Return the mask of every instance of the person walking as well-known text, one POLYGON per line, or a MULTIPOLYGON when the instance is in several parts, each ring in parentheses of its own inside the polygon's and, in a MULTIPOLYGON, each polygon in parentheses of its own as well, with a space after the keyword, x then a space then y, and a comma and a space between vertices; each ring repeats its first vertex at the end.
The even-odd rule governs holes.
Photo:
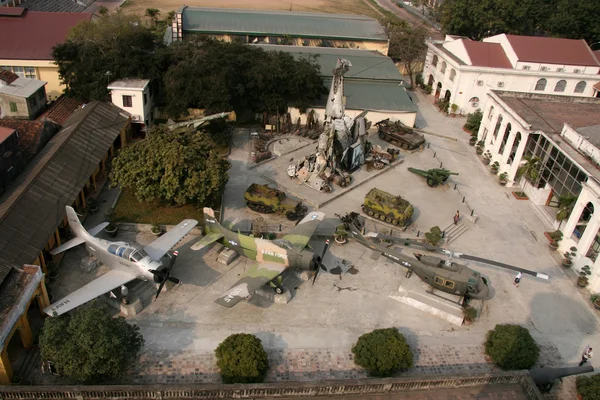
POLYGON ((519 284, 523 274, 520 272, 519 271, 515 278, 513 283, 518 289, 519 285, 519 284))
POLYGON ((460 218, 460 214, 458 210, 457 211, 454 217, 454 223, 456 226, 460 218))
POLYGON ((582 357, 581 361, 578 366, 581 366, 587 362, 590 357, 591 359, 593 355, 592 348, 592 347, 588 345, 584 351, 582 355, 582 357))

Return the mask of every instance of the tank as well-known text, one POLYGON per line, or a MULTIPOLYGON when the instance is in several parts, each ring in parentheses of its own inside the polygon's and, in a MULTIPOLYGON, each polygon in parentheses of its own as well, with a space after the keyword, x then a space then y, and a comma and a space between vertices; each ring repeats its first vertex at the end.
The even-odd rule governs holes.
POLYGON ((362 207, 362 211, 366 214, 382 221, 398 226, 398 225, 405 226, 410 224, 414 210, 411 204, 400 196, 396 196, 373 187, 365 197, 362 207))
POLYGON ((403 124, 399 121, 395 122, 391 122, 387 119, 377 123, 379 138, 400 148, 407 150, 413 150, 418 148, 425 143, 425 139, 423 135, 419 134, 411 128, 403 124))
POLYGON ((288 198, 284 192, 270 187, 267 185, 252 184, 245 192, 244 196, 246 201, 246 205, 252 210, 257 212, 266 214, 271 213, 276 213, 284 215, 290 220, 296 220, 302 218, 308 210, 301 202, 288 198))

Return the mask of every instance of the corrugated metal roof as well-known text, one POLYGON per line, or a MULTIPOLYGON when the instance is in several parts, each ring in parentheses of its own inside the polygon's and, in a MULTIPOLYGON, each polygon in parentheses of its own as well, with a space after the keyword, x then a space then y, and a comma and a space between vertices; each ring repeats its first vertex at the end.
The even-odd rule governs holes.
POLYGON ((4 94, 18 97, 27 98, 36 92, 41 88, 46 85, 47 82, 40 80, 29 78, 20 77, 11 83, 6 85, 0 86, 0 93, 4 94))
POLYGON ((325 39, 346 39, 380 41, 387 42, 388 38, 383 28, 375 19, 363 16, 320 13, 292 12, 264 10, 251 10, 185 7, 182 14, 183 31, 187 33, 199 33, 274 36, 288 35, 294 37, 317 37, 325 39))
MULTIPOLYGON (((417 108, 413 103, 406 92, 405 88, 396 83, 386 82, 360 81, 352 81, 344 80, 344 95, 346 99, 345 109, 379 111, 404 112, 417 112, 417 108)), ((324 96, 319 103, 312 106, 325 107, 327 96, 324 96)), ((331 79, 325 78, 323 84, 327 87, 331 87, 331 79)))
POLYGON ((351 62, 352 66, 345 76, 346 80, 353 79, 368 79, 401 82, 403 77, 398 70, 392 59, 376 51, 352 49, 313 47, 290 46, 280 45, 252 45, 268 51, 281 51, 292 54, 296 58, 307 58, 312 55, 318 55, 317 62, 321 68, 321 75, 325 77, 332 77, 338 58, 344 58, 351 62))
POLYGON ((129 119, 126 113, 111 103, 95 101, 74 112, 62 128, 48 143, 17 178, 0 199, 0 284, 14 265, 21 266, 34 261, 63 218, 65 206, 73 203, 85 183, 129 119))
POLYGON ((25 7, 32 11, 59 12, 63 12, 78 13, 82 12, 95 2, 95 0, 24 0, 20 3, 20 7, 25 7))

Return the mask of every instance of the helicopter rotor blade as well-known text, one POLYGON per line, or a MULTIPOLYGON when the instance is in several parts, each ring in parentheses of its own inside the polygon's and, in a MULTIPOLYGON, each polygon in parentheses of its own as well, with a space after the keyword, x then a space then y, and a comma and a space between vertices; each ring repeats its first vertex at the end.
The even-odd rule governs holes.
POLYGON ((459 257, 464 259, 473 261, 475 262, 488 264, 500 267, 506 269, 514 271, 519 272, 542 279, 548 280, 549 276, 541 273, 525 269, 511 265, 491 260, 465 254, 461 254, 459 257))
POLYGON ((312 283, 312 285, 314 285, 319 274, 320 270, 327 271, 328 271, 326 267, 323 265, 322 260, 330 244, 330 240, 328 238, 325 242, 325 245, 320 257, 316 260, 318 267, 315 271, 315 274, 312 283))

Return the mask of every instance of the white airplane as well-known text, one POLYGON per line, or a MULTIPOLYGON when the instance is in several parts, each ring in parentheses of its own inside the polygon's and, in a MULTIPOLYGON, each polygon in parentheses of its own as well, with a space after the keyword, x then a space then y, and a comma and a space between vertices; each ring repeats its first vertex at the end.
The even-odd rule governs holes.
POLYGON ((51 316, 63 314, 95 298, 127 283, 135 279, 152 280, 160 285, 157 291, 156 298, 157 298, 167 280, 177 284, 182 282, 178 279, 170 276, 170 272, 175 262, 177 251, 172 255, 167 252, 182 239, 199 222, 192 219, 187 219, 181 222, 174 228, 144 247, 137 244, 131 244, 124 242, 113 242, 94 237, 107 226, 107 221, 95 227, 88 232, 81 224, 73 208, 66 206, 66 212, 70 226, 76 237, 51 251, 52 255, 60 253, 77 245, 85 243, 88 253, 94 256, 102 263, 110 267, 110 271, 44 309, 45 313, 51 316), (163 265, 160 260, 166 253, 171 258, 168 266, 163 265))

